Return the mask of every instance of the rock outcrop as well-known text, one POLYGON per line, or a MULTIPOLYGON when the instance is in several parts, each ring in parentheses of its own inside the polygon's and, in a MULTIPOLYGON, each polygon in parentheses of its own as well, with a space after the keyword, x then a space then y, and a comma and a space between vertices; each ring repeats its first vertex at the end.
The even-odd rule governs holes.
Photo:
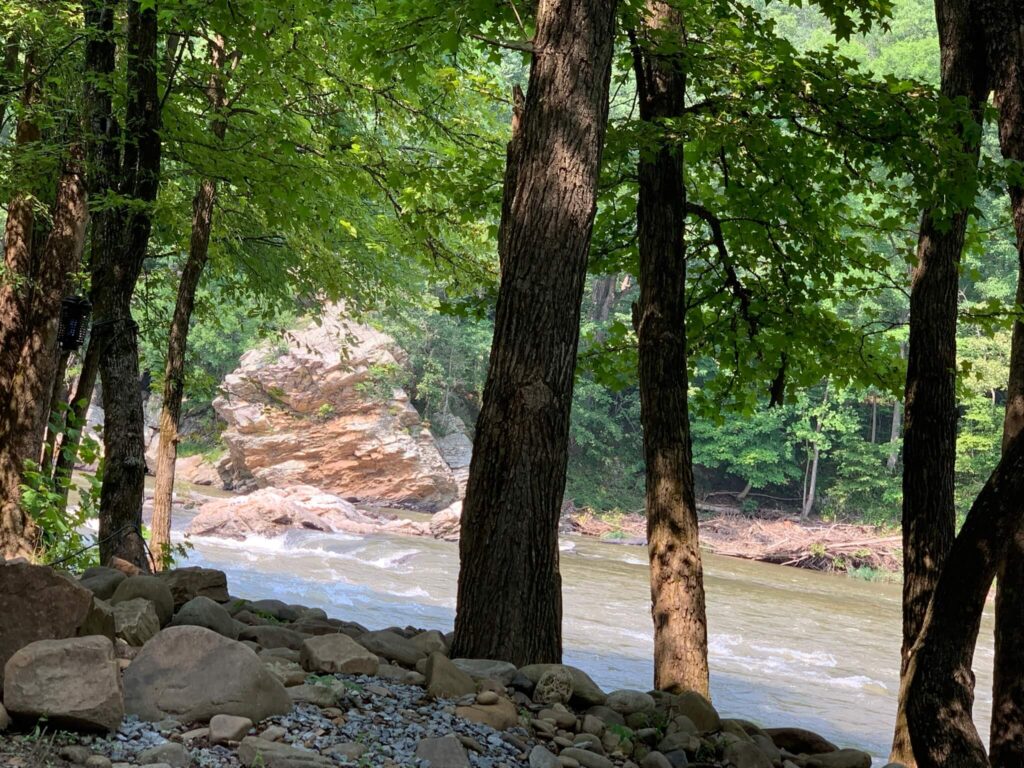
POLYGON ((390 337, 366 326, 343 319, 338 308, 329 308, 320 324, 288 333, 286 348, 266 346, 243 355, 238 368, 224 379, 224 395, 213 402, 215 409, 228 426, 223 436, 228 448, 236 488, 312 486, 354 501, 383 505, 398 505, 434 511, 457 499, 458 485, 429 430, 424 427, 397 379, 405 356, 390 337))
POLYGON ((214 536, 243 540, 250 536, 270 537, 283 534, 290 529, 300 529, 361 535, 385 532, 410 535, 430 535, 429 524, 404 520, 385 519, 381 514, 364 513, 342 498, 309 486, 297 486, 288 488, 263 488, 248 495, 214 500, 204 504, 188 526, 187 533, 198 536, 214 536))

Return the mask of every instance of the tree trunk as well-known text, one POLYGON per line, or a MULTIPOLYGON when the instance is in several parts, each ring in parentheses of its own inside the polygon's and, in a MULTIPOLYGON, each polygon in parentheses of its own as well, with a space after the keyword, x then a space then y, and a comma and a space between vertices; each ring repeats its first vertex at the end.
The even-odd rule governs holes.
POLYGON ((871 402, 871 418, 870 441, 871 444, 877 444, 878 422, 878 398, 872 395, 871 402))
POLYGON ((62 406, 67 407, 69 392, 68 384, 66 380, 68 363, 70 359, 70 351, 58 350, 57 363, 47 410, 48 415, 44 441, 40 458, 41 472, 52 476, 58 430, 54 415, 60 413, 62 406))
POLYGON ((506 185, 500 248, 502 271, 490 361, 464 505, 455 636, 452 652, 457 656, 499 659, 521 664, 559 661, 561 657, 561 601, 557 527, 565 480, 569 424, 581 305, 607 116, 615 21, 615 0, 539 0, 536 13, 535 51, 514 154, 514 184, 506 185))
POLYGON ((46 409, 49 405, 58 361, 57 334, 61 303, 81 258, 88 215, 86 194, 82 174, 80 152, 76 149, 58 184, 52 229, 33 268, 33 275, 26 287, 27 311, 23 318, 24 334, 18 365, 9 396, 0 406, 0 479, 0 514, 4 521, 19 523, 23 533, 31 530, 31 523, 20 509, 20 479, 25 460, 39 460, 46 421, 46 409))
MULTIPOLYGON (((912 276, 903 458, 903 630, 900 679, 904 678, 910 651, 920 631, 930 598, 955 535, 954 480, 957 417, 955 391, 958 268, 969 211, 964 207, 943 220, 938 210, 925 210, 921 222, 916 267, 912 276)), ((988 93, 984 51, 972 0, 935 0, 941 53, 942 95, 949 100, 966 99, 977 127, 961 128, 964 157, 959 172, 969 184, 977 163, 981 115, 988 93)), ((902 688, 891 760, 912 766, 913 762, 903 709, 902 688)))
MULTIPOLYGON (((138 385, 139 373, 137 329, 130 311, 131 299, 146 253, 151 226, 151 205, 156 196, 160 169, 159 100, 156 65, 157 35, 157 9, 133 2, 128 4, 126 35, 126 119, 120 168, 116 161, 116 124, 109 93, 90 85, 87 77, 86 104, 94 137, 98 190, 108 194, 116 189, 121 198, 133 203, 108 209, 98 218, 92 265, 95 322, 92 329, 99 346, 105 422, 103 431, 105 466, 99 517, 100 560, 105 563, 115 556, 145 568, 149 565, 140 526, 145 474, 143 407, 138 385)), ((115 50, 112 33, 114 4, 109 0, 86 0, 86 24, 90 34, 86 49, 86 69, 99 82, 104 82, 113 72, 115 50)))
MULTIPOLYGON (((1019 531, 1010 541, 1006 559, 998 572, 995 615, 995 647, 992 716, 990 734, 990 760, 993 768, 1015 768, 1024 764, 1024 647, 1020 640, 1024 633, 1024 535, 1019 531)), ((1024 9, 1014 0, 982 0, 978 11, 986 27, 990 67, 993 75, 994 103, 999 112, 1000 141, 1003 157, 1024 163, 1024 9)), ((1024 319, 1017 317, 1013 327, 1002 447, 1004 451, 1024 428, 1024 319)), ((1018 256, 1017 308, 1024 304, 1024 186, 1015 183, 1009 190, 1018 256)))
POLYGON ((902 432, 902 407, 899 400, 894 400, 890 436, 890 444, 892 448, 887 460, 887 468, 891 471, 895 470, 899 462, 900 451, 899 448, 899 442, 902 432))
MULTIPOLYGON (((8 203, 4 239, 4 275, 0 285, 0 403, 3 407, 14 406, 15 391, 19 361, 28 330, 28 320, 31 310, 33 267, 32 240, 35 219, 30 194, 17 191, 8 203)), ((22 465, 18 457, 18 433, 0 427, 0 546, 0 557, 30 556, 34 550, 35 531, 32 522, 18 504, 22 465)), ((30 50, 26 57, 21 100, 24 107, 31 107, 37 96, 36 73, 33 54, 30 50)), ((39 140, 40 134, 28 111, 17 124, 16 135, 15 163, 19 158, 19 149, 39 140)))
MULTIPOLYGON (((816 499, 816 495, 820 457, 820 440, 815 439, 813 453, 809 461, 809 475, 805 477, 804 491, 802 503, 801 520, 807 520, 813 510, 816 499)), ((819 415, 815 428, 815 434, 820 435, 823 428, 823 417, 819 415)), ((829 392, 829 382, 826 380, 822 406, 828 404, 829 392)))
MULTIPOLYGON (((151 549, 154 555, 156 568, 160 569, 169 558, 172 507, 178 440, 178 428, 184 391, 185 356, 190 323, 194 308, 196 291, 208 259, 213 210, 216 197, 216 180, 204 179, 200 184, 193 201, 193 214, 189 255, 182 274, 170 330, 165 368, 158 450, 156 464, 156 482, 152 523, 151 549)), ((208 89, 211 111, 218 116, 225 105, 225 90, 221 70, 225 61, 224 43, 220 36, 214 36, 210 46, 210 54, 213 71, 208 89)), ((224 138, 226 125, 218 117, 211 128, 218 141, 224 138)))
POLYGON ((989 762, 972 718, 974 690, 973 656, 986 596, 1012 542, 1016 545, 1024 535, 1021 527, 1024 492, 1024 437, 1019 436, 1011 441, 1002 459, 978 497, 952 547, 932 595, 919 636, 911 650, 901 685, 901 700, 905 701, 905 712, 918 768, 988 768, 989 762))
MULTIPOLYGON (((639 352, 638 370, 646 472, 646 507, 654 640, 654 688, 662 690, 695 690, 708 697, 707 622, 692 466, 691 434, 688 413, 688 374, 686 324, 686 286, 684 154, 682 138, 664 135, 654 147, 641 149, 638 168, 639 196, 637 209, 640 295, 633 313, 639 352)), ((663 0, 648 0, 644 28, 634 38, 633 58, 638 88, 641 119, 666 132, 663 122, 681 116, 685 108, 686 73, 679 54, 663 54, 658 48, 678 51, 686 38, 682 16, 663 0)))
POLYGON ((63 509, 67 506, 69 486, 79 445, 99 373, 99 343, 95 335, 91 335, 82 360, 82 365, 74 393, 70 398, 68 411, 54 461, 53 478, 57 487, 63 496, 63 509))

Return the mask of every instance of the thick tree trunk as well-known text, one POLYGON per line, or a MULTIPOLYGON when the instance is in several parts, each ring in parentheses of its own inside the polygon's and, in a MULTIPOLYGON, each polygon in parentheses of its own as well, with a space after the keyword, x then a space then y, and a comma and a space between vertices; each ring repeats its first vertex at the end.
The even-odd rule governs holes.
MULTIPOLYGON (((709 696, 706 611, 692 465, 691 435, 688 413, 688 373, 686 323, 686 286, 684 154, 682 138, 664 135, 655 146, 642 148, 638 166, 639 196, 637 209, 640 295, 633 314, 639 349, 638 369, 646 471, 646 507, 654 640, 654 688, 662 690, 693 690, 709 696)), ((669 130, 661 122, 682 116, 685 108, 686 74, 679 54, 663 54, 658 48, 679 51, 686 36, 681 15, 662 0, 648 0, 644 27, 634 39, 633 57, 639 95, 640 117, 658 130, 669 130)))
POLYGON ((502 276, 496 310, 494 338, 464 506, 453 655, 508 660, 518 665, 561 660, 561 603, 557 527, 565 480, 569 424, 582 298, 607 116, 615 21, 615 0, 540 0, 536 14, 536 32, 530 78, 516 143, 514 185, 505 188, 506 202, 500 248, 502 276))
MULTIPOLYGON (((4 276, 0 283, 0 407, 6 408, 14 403, 17 372, 23 346, 29 332, 33 278, 33 261, 32 244, 35 219, 30 194, 18 191, 9 201, 4 236, 4 276)), ((35 532, 32 522, 18 504, 22 467, 18 454, 19 434, 0 427, 0 455, 7 458, 0 458, 0 557, 30 556, 34 549, 35 532)), ((20 157, 18 149, 40 140, 40 131, 27 112, 17 123, 15 161, 20 157)), ((37 97, 36 73, 31 50, 26 57, 21 100, 24 107, 30 107, 37 97)))
POLYGON ((975 502, 947 558, 931 598, 921 630, 910 655, 900 688, 917 766, 921 768, 988 768, 989 762, 972 718, 974 691, 973 656, 986 596, 1011 544, 1022 537, 1021 523, 1024 516, 1024 437, 1019 436, 1010 443, 1002 459, 975 502))
MULTIPOLYGON (((910 652, 922 626, 929 601, 955 534, 954 475, 957 418, 955 392, 958 269, 968 216, 967 208, 955 212, 951 218, 939 219, 939 212, 929 210, 922 215, 916 267, 912 277, 903 457, 903 633, 901 659, 901 679, 905 676, 910 652)), ((963 131, 963 177, 972 175, 977 162, 982 110, 988 95, 987 68, 973 0, 936 0, 936 15, 940 41, 943 96, 951 100, 966 99, 978 128, 963 131)), ((906 687, 902 686, 892 753, 893 761, 913 764, 902 695, 906 687)))
POLYGON ((91 76, 86 83, 86 105, 93 133, 93 168, 97 175, 90 183, 91 191, 116 192, 134 204, 108 209, 96 221, 92 267, 94 315, 93 333, 99 346, 99 365, 103 388, 105 473, 100 502, 100 562, 116 556, 142 567, 150 567, 141 533, 141 516, 145 473, 143 408, 140 390, 137 329, 130 311, 131 299, 146 253, 151 226, 151 203, 155 200, 160 170, 159 101, 157 77, 157 9, 129 2, 125 35, 127 61, 126 118, 121 163, 117 164, 116 124, 109 93, 91 83, 105 82, 113 71, 115 49, 112 35, 114 3, 109 0, 85 0, 85 20, 90 33, 86 48, 86 69, 91 76))
MULTIPOLYGON (((990 760, 993 768, 1015 768, 1024 764, 1024 645, 1020 642, 1024 633, 1024 536, 1019 529, 1010 546, 997 578, 992 720, 990 732, 990 760)), ((993 73, 994 102, 999 112, 1000 143, 1004 158, 1024 163, 1024 8, 1015 0, 981 0, 979 8, 986 30, 990 65, 993 73)), ((1013 326, 1003 441, 1003 452, 1024 428, 1024 319, 1017 317, 1013 326)), ((1012 185, 1009 191, 1018 255, 1017 307, 1024 305, 1024 186, 1012 185)))
MULTIPOLYGON (((196 292, 209 255, 209 245, 216 192, 216 180, 206 178, 200 184, 193 201, 193 214, 189 254, 180 280, 175 308, 170 329, 165 367, 158 451, 156 462, 156 482, 152 523, 151 548, 158 570, 169 557, 172 507, 178 440, 178 430, 184 391, 185 356, 191 317, 194 309, 196 292)), ((215 35, 209 47, 213 71, 208 89, 208 95, 212 112, 218 116, 225 105, 225 90, 221 70, 225 61, 224 43, 221 37, 215 35)), ((226 127, 222 120, 216 118, 211 130, 219 141, 224 138, 226 127)))
POLYGON ((27 310, 23 318, 24 332, 16 374, 13 379, 9 396, 0 406, 0 479, 0 516, 6 521, 19 522, 23 532, 31 532, 31 524, 20 509, 20 477, 25 461, 39 459, 49 403, 58 361, 57 332, 61 303, 70 283, 69 275, 76 269, 81 258, 88 215, 86 195, 81 168, 81 159, 75 150, 71 161, 63 173, 58 186, 51 231, 33 268, 34 273, 26 286, 27 310))

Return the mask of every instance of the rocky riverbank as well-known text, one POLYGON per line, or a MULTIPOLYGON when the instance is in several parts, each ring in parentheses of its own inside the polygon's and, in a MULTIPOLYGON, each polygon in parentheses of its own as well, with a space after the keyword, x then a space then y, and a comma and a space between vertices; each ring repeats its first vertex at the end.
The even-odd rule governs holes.
POLYGON ((329 768, 333 766, 511 767, 662 768, 690 765, 741 768, 869 768, 869 754, 841 748, 798 728, 764 728, 743 720, 722 718, 708 702, 694 692, 602 691, 583 671, 564 665, 534 665, 518 669, 502 661, 447 658, 450 637, 437 630, 397 626, 375 631, 317 609, 270 600, 246 600, 230 597, 222 571, 188 567, 157 576, 129 575, 115 569, 93 568, 77 580, 41 566, 12 562, 0 567, 0 616, 20 618, 0 624, 3 706, 0 710, 0 763, 11 766, 80 765, 86 768, 256 766, 267 768, 329 768))

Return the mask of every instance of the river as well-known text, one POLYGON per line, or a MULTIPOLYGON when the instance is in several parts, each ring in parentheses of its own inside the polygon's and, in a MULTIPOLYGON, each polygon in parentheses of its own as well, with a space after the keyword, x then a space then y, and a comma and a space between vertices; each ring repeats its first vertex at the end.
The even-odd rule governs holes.
MULTIPOLYGON (((746 718, 765 726, 791 725, 809 728, 842 745, 866 749, 883 762, 891 736, 897 690, 900 619, 900 586, 865 582, 850 578, 705 554, 705 565, 712 697, 722 715, 746 718)), ((196 539, 188 564, 220 568, 227 573, 231 593, 237 597, 270 598, 324 608, 330 616, 358 622, 373 629, 402 624, 449 631, 453 624, 458 566, 457 544, 429 539, 387 536, 363 537, 292 530, 285 537, 238 542, 212 538, 196 539)), ((565 661, 585 669, 604 689, 650 687, 652 678, 652 636, 645 550, 572 537, 562 541, 565 661)), ((988 610, 982 626, 983 641, 976 655, 977 693, 976 715, 980 732, 987 733, 991 691, 992 617, 988 610)), ((175 520, 175 529, 183 529, 187 517, 175 520)))

